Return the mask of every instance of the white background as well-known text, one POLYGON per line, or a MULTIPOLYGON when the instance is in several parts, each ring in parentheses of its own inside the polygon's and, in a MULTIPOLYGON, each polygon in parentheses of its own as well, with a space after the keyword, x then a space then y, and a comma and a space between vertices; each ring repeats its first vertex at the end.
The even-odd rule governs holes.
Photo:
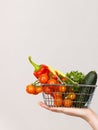
MULTIPOLYGON (((72 70, 76 70, 81 71, 86 74, 91 70, 95 70, 98 72, 98 16, 98 0, 67 0, 69 1, 61 0, 0 0, 0 130, 54 130, 65 129, 69 130, 73 129, 86 130, 92 130, 86 121, 76 117, 71 117, 66 115, 54 113, 41 108, 38 104, 39 101, 43 101, 42 95, 32 96, 26 93, 25 90, 26 85, 36 80, 33 74, 33 69, 27 58, 30 54, 34 61, 39 64, 44 63, 53 67, 65 73, 72 70)), ((91 106, 91 107, 96 113, 98 109, 98 100, 97 102, 98 94, 98 90, 96 89, 91 106)))

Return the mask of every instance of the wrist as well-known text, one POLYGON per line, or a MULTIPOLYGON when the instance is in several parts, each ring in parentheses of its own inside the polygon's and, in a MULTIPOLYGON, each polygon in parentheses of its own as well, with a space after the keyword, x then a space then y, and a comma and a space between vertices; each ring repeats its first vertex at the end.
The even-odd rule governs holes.
POLYGON ((83 116, 83 119, 86 120, 93 129, 94 130, 98 130, 98 116, 93 110, 89 109, 88 109, 87 113, 83 116))

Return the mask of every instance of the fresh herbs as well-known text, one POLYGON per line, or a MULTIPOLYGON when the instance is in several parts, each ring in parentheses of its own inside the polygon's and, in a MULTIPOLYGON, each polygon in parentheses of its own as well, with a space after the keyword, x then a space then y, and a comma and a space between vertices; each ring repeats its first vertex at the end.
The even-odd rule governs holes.
POLYGON ((78 92, 79 89, 79 85, 78 84, 81 84, 81 82, 84 80, 85 76, 82 72, 79 72, 79 71, 71 71, 71 72, 67 72, 66 75, 68 78, 71 79, 71 80, 67 80, 67 84, 73 84, 73 86, 70 87, 76 92, 78 92), (73 84, 73 82, 71 82, 71 80, 74 81, 75 83, 78 83, 76 85, 75 84, 73 84))
MULTIPOLYGON (((68 77, 75 82, 77 82, 78 84, 82 84, 80 83, 84 80, 85 76, 82 72, 76 71, 72 71, 67 73, 66 74, 67 78, 68 77)), ((69 84, 72 82, 68 81, 68 85, 69 84)))

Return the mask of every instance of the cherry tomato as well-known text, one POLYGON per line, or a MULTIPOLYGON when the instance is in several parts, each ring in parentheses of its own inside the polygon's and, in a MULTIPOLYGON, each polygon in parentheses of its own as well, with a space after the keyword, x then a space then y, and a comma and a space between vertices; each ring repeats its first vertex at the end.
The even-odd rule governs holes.
POLYGON ((30 94, 36 94, 36 89, 34 85, 30 84, 31 85, 27 85, 26 88, 26 92, 30 94))
POLYGON ((50 94, 54 91, 48 86, 44 86, 43 88, 43 92, 45 92, 46 94, 50 94))
POLYGON ((44 73, 40 75, 38 79, 39 79, 40 83, 44 83, 43 84, 47 83, 47 82, 49 78, 47 73, 44 73))
POLYGON ((64 99, 63 102, 64 107, 71 107, 73 105, 73 101, 70 99, 64 99))
POLYGON ((57 98, 62 98, 62 93, 60 92, 54 92, 53 94, 54 96, 52 97, 57 98))
POLYGON ((59 92, 63 93, 66 92, 66 88, 67 90, 66 86, 59 86, 59 92))
POLYGON ((50 84, 52 86, 48 86, 51 88, 55 90, 56 88, 57 90, 57 86, 55 86, 55 84, 57 84, 58 83, 56 79, 49 79, 47 83, 48 84, 50 84), (51 84, 54 84, 53 87, 51 84))
POLYGON ((50 84, 57 84, 57 80, 53 79, 49 79, 47 83, 50 84))
POLYGON ((54 105, 55 107, 59 107, 62 106, 63 102, 62 98, 58 97, 60 98, 54 98, 54 105))
POLYGON ((76 98, 76 94, 74 93, 70 93, 67 95, 67 99, 68 98, 72 100, 75 100, 76 98))
POLYGON ((37 94, 41 93, 43 89, 42 86, 36 86, 36 94, 37 94))

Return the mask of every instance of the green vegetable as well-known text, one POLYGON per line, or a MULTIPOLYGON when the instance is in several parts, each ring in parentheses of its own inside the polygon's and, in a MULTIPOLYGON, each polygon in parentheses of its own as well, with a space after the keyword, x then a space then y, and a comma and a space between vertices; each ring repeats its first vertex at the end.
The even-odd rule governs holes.
MULTIPOLYGON (((69 79, 70 77, 70 79, 78 84, 82 84, 80 83, 84 80, 85 76, 82 72, 76 71, 72 71, 68 73, 66 73, 66 75, 69 79)), ((74 85, 72 86, 71 86, 74 91, 77 92, 78 92, 79 89, 79 85, 74 85)), ((67 84, 74 84, 69 80, 67 80, 67 84)))
POLYGON ((79 93, 81 94, 78 94, 76 99, 77 103, 76 102, 76 107, 80 107, 80 108, 85 106, 85 105, 87 102, 88 100, 89 102, 90 96, 91 98, 90 93, 92 95, 95 89, 95 87, 91 87, 88 85, 95 85, 97 81, 97 73, 94 71, 90 71, 85 77, 83 81, 82 80, 82 84, 83 84, 85 85, 79 88, 79 93), (84 86, 87 85, 89 86, 84 86))
POLYGON ((85 76, 82 72, 76 71, 72 71, 66 74, 69 78, 75 82, 79 83, 80 84, 83 80, 85 77, 85 76))
POLYGON ((85 77, 85 79, 81 82, 89 85, 95 85, 97 81, 97 73, 94 71, 90 71, 85 77))

